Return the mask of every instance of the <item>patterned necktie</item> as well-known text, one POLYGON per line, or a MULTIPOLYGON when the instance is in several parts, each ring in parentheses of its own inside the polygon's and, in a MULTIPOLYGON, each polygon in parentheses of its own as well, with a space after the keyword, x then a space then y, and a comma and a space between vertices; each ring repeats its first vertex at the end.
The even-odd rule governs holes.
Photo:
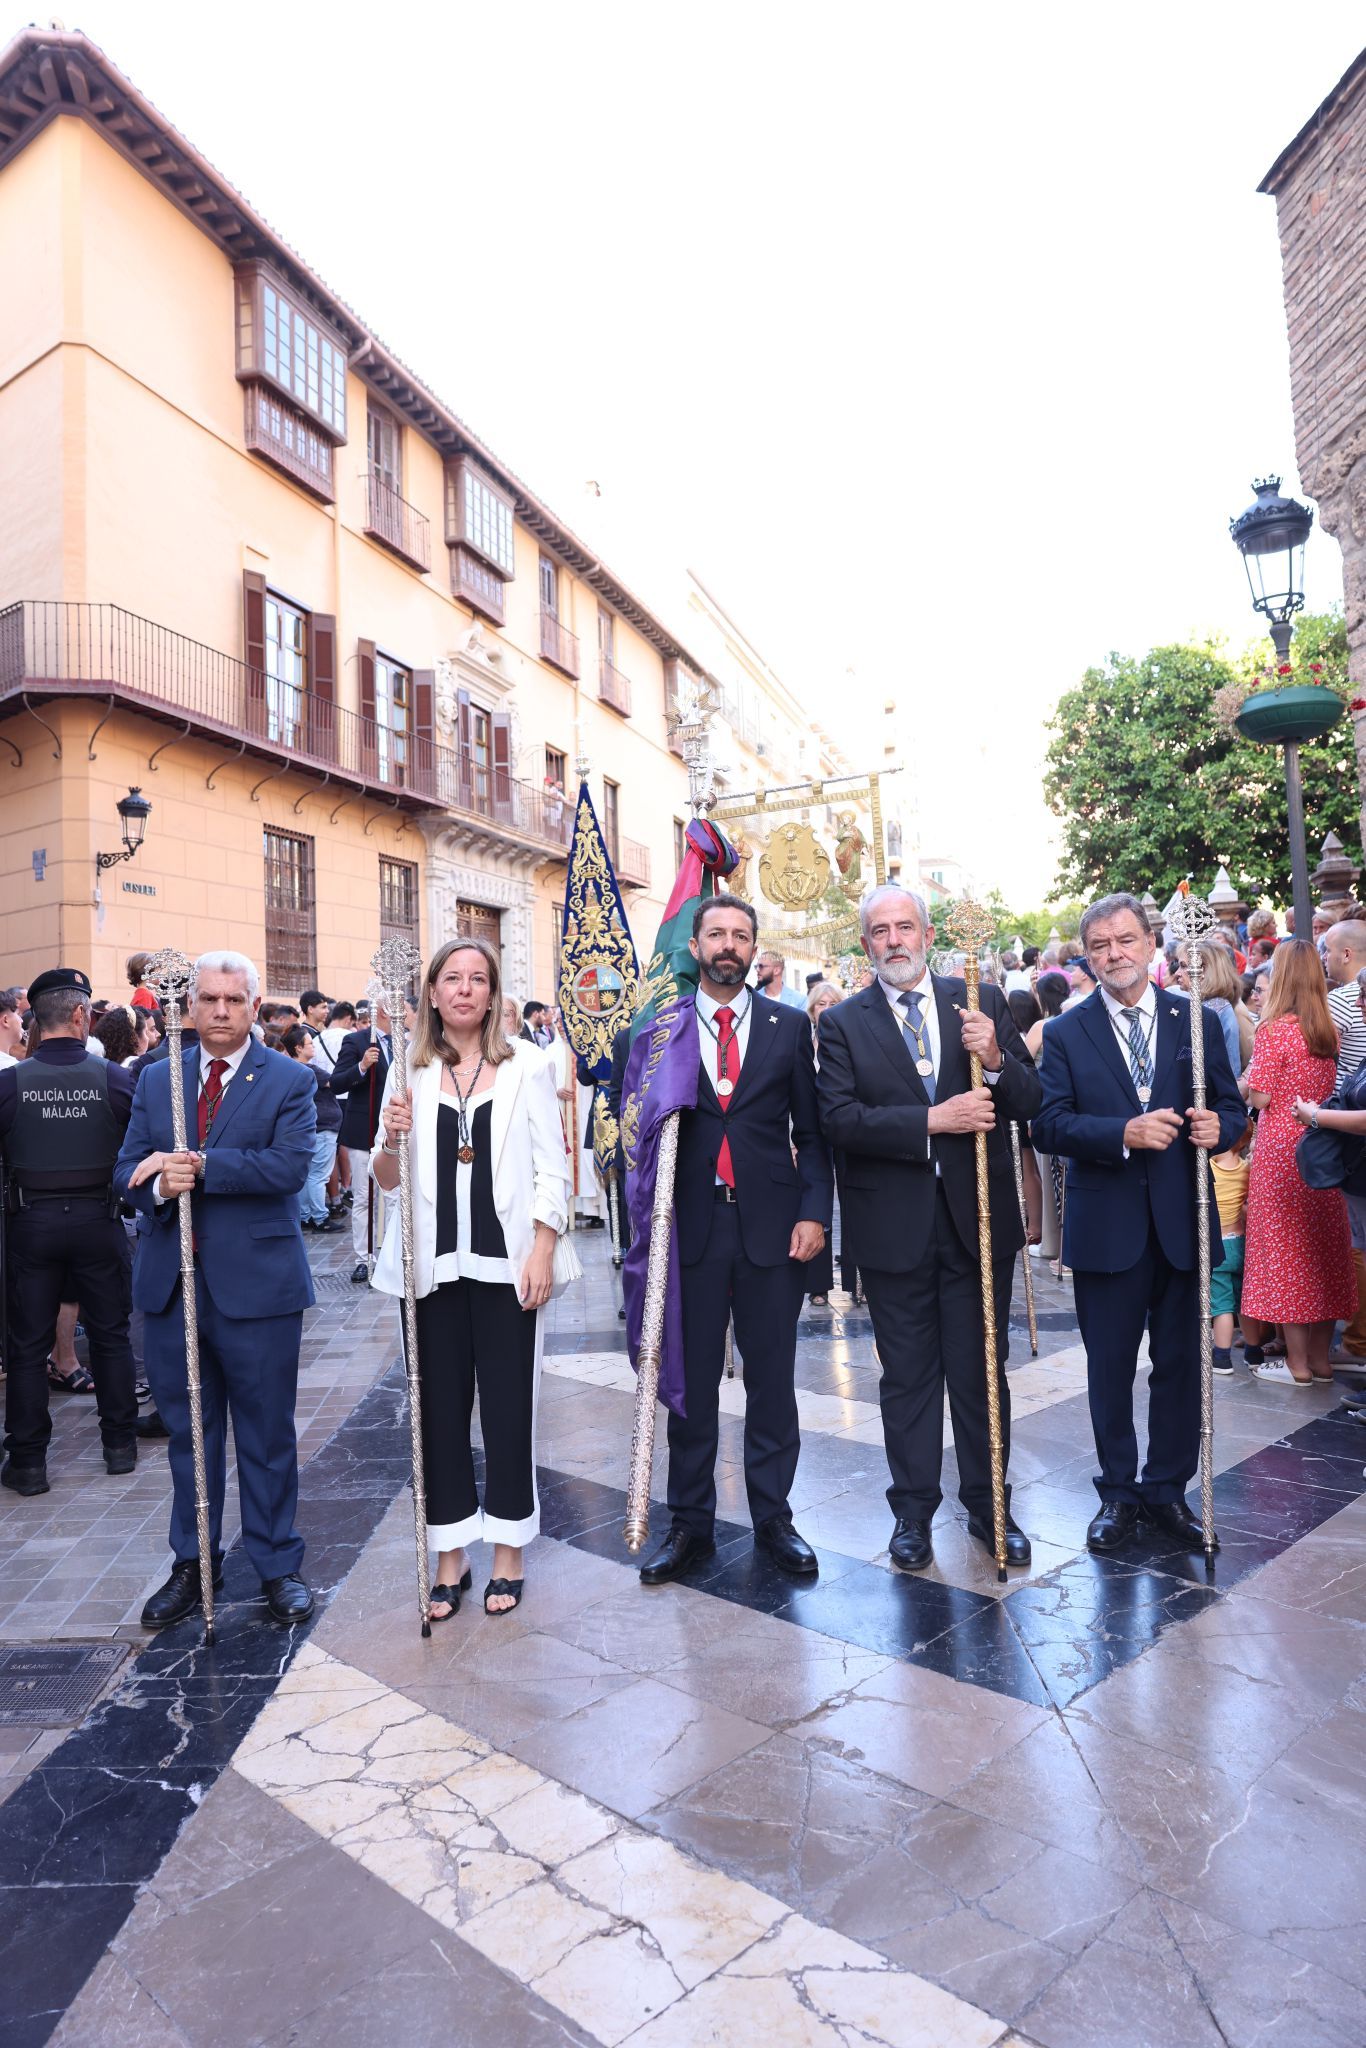
MULTIPOLYGON (((723 1114, 728 1111, 734 1087, 740 1072, 739 1048, 735 1028, 735 1011, 728 1006, 716 1011, 718 1042, 717 1092, 723 1114)), ((716 1165, 717 1178, 728 1187, 734 1190, 735 1182, 728 1135, 723 1135, 716 1165)))
POLYGON ((1142 1100, 1148 1100, 1141 1092, 1145 1089, 1151 1092, 1153 1077, 1153 1067, 1141 1010, 1136 1007, 1125 1007, 1122 1012, 1128 1024, 1129 1058, 1132 1078, 1142 1100))
POLYGON ((198 1108, 198 1138, 201 1148, 205 1143, 214 1123, 223 1092, 223 1082, 222 1077, 227 1070, 228 1062, 220 1057, 211 1060, 200 1094, 198 1108))
POLYGON ((923 996, 920 991, 906 991, 897 998, 906 1013, 903 1023, 903 1032, 909 1049, 913 1052, 922 1083, 932 1104, 935 1099, 935 1079, 927 1030, 921 1014, 923 996), (922 1071, 923 1066, 928 1066, 929 1071, 922 1071))

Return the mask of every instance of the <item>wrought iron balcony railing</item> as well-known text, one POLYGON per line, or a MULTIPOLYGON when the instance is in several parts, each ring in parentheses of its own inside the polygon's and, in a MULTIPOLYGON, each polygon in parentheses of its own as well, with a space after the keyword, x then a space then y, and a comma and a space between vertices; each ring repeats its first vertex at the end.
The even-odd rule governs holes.
POLYGON ((624 717, 629 717, 631 713, 631 686, 629 678, 615 666, 606 655, 600 655, 599 698, 624 717))
POLYGON ((431 569, 430 523, 426 516, 402 497, 395 488, 372 471, 367 474, 367 500, 366 533, 380 541, 393 552, 423 572, 431 569))
POLYGON ((199 734, 236 743, 242 751, 291 761, 301 768, 390 797, 411 808, 449 809, 479 818, 495 829, 563 852, 572 837, 573 809, 564 797, 477 764, 468 754, 407 729, 396 729, 338 706, 334 701, 111 604, 21 601, 0 608, 0 716, 36 699, 95 695, 199 734))
POLYGON ((540 644, 542 658, 573 679, 577 679, 580 673, 579 638, 563 625, 557 615, 543 606, 540 615, 540 644))
POLYGON ((649 887, 651 871, 650 853, 647 846, 621 836, 618 843, 618 855, 615 866, 619 881, 634 886, 649 887))

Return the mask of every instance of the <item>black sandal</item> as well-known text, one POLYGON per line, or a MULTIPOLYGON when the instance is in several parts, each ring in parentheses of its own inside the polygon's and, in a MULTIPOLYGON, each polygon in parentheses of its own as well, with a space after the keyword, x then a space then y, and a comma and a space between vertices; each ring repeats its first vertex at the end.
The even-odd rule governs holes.
POLYGON ((457 1586, 439 1584, 431 1588, 428 1613, 430 1622, 436 1623, 452 1618, 460 1611, 462 1593, 471 1589, 472 1583, 472 1570, 468 1567, 457 1586), (439 1602, 449 1607, 449 1613, 438 1616, 431 1612, 431 1606, 439 1602))
POLYGON ((47 1366, 47 1377, 49 1386, 58 1391, 73 1394, 91 1394, 95 1392, 95 1383, 87 1368, 77 1364, 68 1375, 61 1373, 53 1360, 49 1359, 47 1366))
POLYGON ((490 1580, 484 1591, 483 1599, 485 1613, 493 1618, 512 1612, 520 1604, 525 1580, 519 1579, 514 1581, 503 1578, 496 1578, 490 1580), (507 1608, 491 1609, 488 1604, 490 1597, 512 1596, 512 1606, 507 1608))

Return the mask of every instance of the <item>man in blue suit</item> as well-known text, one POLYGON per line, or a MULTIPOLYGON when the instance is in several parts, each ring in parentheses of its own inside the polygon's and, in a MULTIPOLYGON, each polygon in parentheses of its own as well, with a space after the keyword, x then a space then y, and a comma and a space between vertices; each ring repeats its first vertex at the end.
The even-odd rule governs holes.
MULTIPOLYGON (((1148 978, 1155 942, 1140 903, 1130 894, 1111 894, 1092 904, 1081 919, 1080 936, 1100 985, 1084 1002, 1046 1025, 1042 1045, 1043 1104, 1031 1127, 1037 1149, 1069 1160, 1062 1259, 1073 1271, 1078 1320, 1087 1355, 1089 1400, 1100 1470, 1095 1482, 1102 1506, 1087 1530, 1088 1548, 1102 1554, 1120 1549, 1136 1534, 1141 1517, 1192 1549, 1202 1545, 1201 1527, 1183 1497, 1199 1461, 1201 1317, 1197 1265, 1196 1174, 1209 1171, 1204 1155, 1234 1146, 1245 1127, 1246 1115, 1216 1017, 1203 1013, 1207 1107, 1192 1106, 1192 1003, 1162 994, 1148 978), (1147 1459, 1139 1478, 1132 1390, 1145 1326, 1151 1350, 1147 1459)), ((1223 1258, 1217 1228, 1211 1256, 1223 1258)))
POLYGON ((155 1628, 180 1620, 201 1602, 176 1197, 191 1190, 195 1244, 199 1349, 212 1550, 218 1584, 229 1411, 235 1440, 244 1547, 261 1578, 272 1618, 288 1625, 308 1618, 314 1601, 300 1574, 304 1545, 294 1526, 298 1484, 294 1414, 303 1311, 314 1299, 296 1203, 311 1161, 315 1126, 313 1079, 307 1067, 261 1047, 250 1032, 260 1000, 257 970, 243 954, 218 952, 200 957, 192 971, 188 1015, 199 1041, 182 1053, 187 1121, 197 1149, 174 1150, 169 1061, 150 1066, 141 1075, 113 1184, 139 1212, 132 1298, 145 1317, 145 1367, 158 1410, 167 1425, 174 1492, 170 1534, 176 1562, 167 1582, 144 1606, 142 1623, 155 1628))

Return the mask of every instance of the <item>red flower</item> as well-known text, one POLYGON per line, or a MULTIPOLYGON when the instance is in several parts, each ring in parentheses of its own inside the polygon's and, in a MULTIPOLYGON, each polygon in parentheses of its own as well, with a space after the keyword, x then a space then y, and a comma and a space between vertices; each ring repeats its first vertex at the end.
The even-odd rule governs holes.
POLYGON ((1291 665, 1287 663, 1279 666, 1276 672, 1280 675, 1287 676, 1292 674, 1292 669, 1291 665))
POLYGON ((1353 713, 1358 713, 1366 710, 1366 697, 1357 696, 1350 700, 1348 709, 1353 713))

